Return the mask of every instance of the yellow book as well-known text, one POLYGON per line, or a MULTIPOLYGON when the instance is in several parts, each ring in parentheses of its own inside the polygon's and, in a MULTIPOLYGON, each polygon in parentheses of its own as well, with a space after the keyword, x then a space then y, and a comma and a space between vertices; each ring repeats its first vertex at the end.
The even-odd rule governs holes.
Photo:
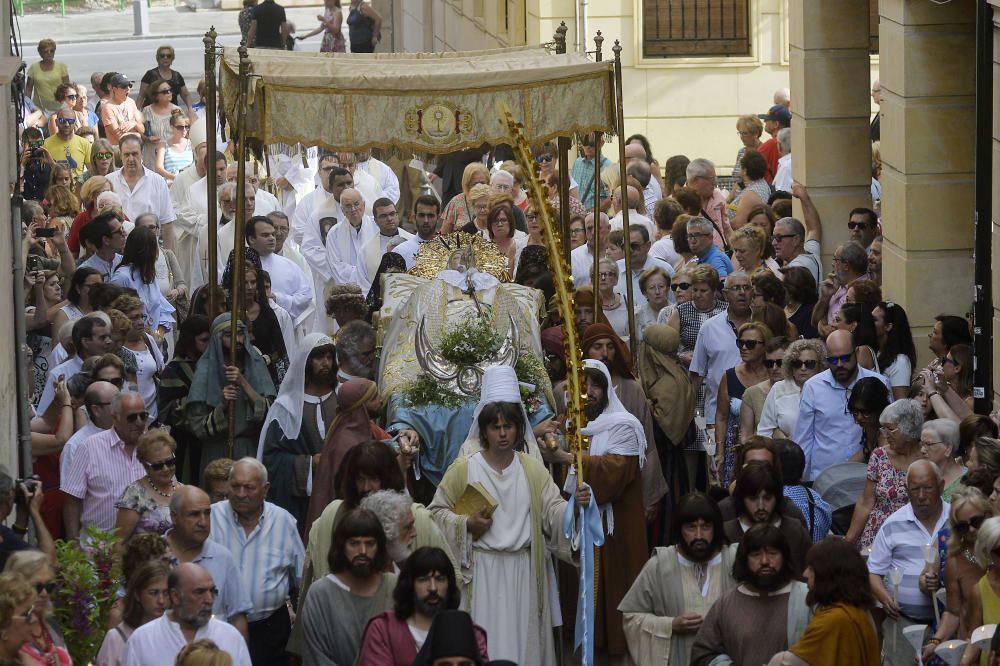
POLYGON ((469 516, 475 514, 485 508, 484 516, 490 518, 497 507, 498 503, 485 488, 480 482, 473 482, 468 484, 462 495, 457 501, 453 510, 456 514, 469 516))

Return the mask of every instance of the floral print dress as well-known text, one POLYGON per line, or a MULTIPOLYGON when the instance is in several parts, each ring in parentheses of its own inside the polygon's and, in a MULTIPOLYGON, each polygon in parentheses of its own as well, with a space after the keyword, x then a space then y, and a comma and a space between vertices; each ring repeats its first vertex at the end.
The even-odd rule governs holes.
POLYGON ((169 505, 159 505, 154 498, 146 489, 139 480, 128 486, 119 500, 116 504, 116 508, 122 508, 129 509, 138 513, 140 517, 135 527, 133 535, 152 533, 163 535, 173 526, 170 516, 169 505))
POLYGON ((896 469, 892 463, 885 448, 879 447, 874 450, 868 463, 866 478, 875 483, 874 502, 872 510, 867 520, 858 546, 862 549, 870 547, 882 523, 893 513, 908 503, 908 498, 905 487, 906 472, 896 469))

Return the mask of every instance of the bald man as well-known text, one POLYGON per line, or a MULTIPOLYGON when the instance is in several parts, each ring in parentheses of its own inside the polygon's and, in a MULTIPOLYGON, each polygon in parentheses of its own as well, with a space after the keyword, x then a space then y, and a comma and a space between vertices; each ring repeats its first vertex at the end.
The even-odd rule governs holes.
POLYGON ((887 380, 883 375, 859 366, 852 333, 848 331, 836 330, 826 338, 829 368, 807 380, 803 387, 799 413, 793 440, 799 444, 806 456, 805 478, 811 481, 828 467, 848 460, 860 449, 861 429, 846 406, 851 390, 860 379, 871 377, 879 379, 888 388, 887 380))
MULTIPOLYGON (((627 200, 629 212, 629 225, 641 225, 645 227, 650 238, 656 237, 656 228, 654 222, 644 214, 639 212, 638 207, 643 198, 643 193, 635 187, 630 185, 627 189, 627 200)), ((615 231, 620 231, 624 229, 624 217, 622 211, 623 207, 621 187, 614 190, 613 198, 613 208, 619 212, 610 220, 610 230, 615 231)))
POLYGON ((325 245, 328 263, 333 281, 342 284, 355 284, 361 287, 364 282, 361 266, 362 249, 366 242, 380 232, 371 215, 365 215, 365 201, 360 192, 353 188, 347 188, 342 191, 339 202, 344 218, 328 231, 325 245))
POLYGON ((936 543, 940 530, 948 525, 950 505, 942 499, 944 484, 943 474, 937 464, 921 458, 908 466, 906 478, 906 490, 909 502, 889 516, 881 526, 872 545, 867 562, 872 592, 883 606, 887 616, 883 624, 884 646, 887 653, 887 664, 906 664, 914 662, 915 654, 913 647, 903 634, 905 628, 918 624, 931 624, 934 619, 933 597, 921 591, 920 582, 926 565, 923 557, 925 544, 936 543), (885 579, 893 570, 899 570, 902 575, 897 589, 887 586, 885 579))
POLYGON ((63 447, 60 458, 60 470, 61 478, 68 477, 70 468, 78 446, 85 440, 101 431, 111 428, 113 424, 113 417, 111 407, 112 401, 120 391, 115 385, 105 381, 98 381, 91 383, 84 394, 84 406, 89 422, 73 434, 63 447))
POLYGON ((210 640, 231 657, 234 666, 250 666, 252 662, 243 636, 232 626, 213 617, 213 603, 219 593, 212 576, 204 567, 191 563, 182 563, 169 573, 167 585, 171 608, 161 616, 135 629, 126 644, 124 663, 128 666, 173 666, 179 653, 192 641, 206 639, 210 640))
POLYGON ((245 639, 248 635, 246 614, 253 610, 248 590, 241 581, 239 569, 231 554, 217 543, 208 539, 211 529, 211 502, 209 496, 197 486, 185 485, 177 488, 172 495, 169 506, 173 527, 165 536, 171 551, 180 563, 193 563, 205 568, 211 575, 218 590, 214 599, 213 612, 237 628, 245 639))
MULTIPOLYGON (((587 239, 586 243, 571 251, 571 269, 575 288, 586 287, 592 283, 592 274, 594 258, 594 220, 593 213, 588 213, 585 219, 585 227, 587 239)), ((610 224, 608 216, 603 211, 600 215, 600 249, 602 253, 607 246, 610 229, 610 224)))
POLYGON ((56 114, 56 132, 46 139, 43 146, 55 163, 65 166, 71 170, 74 181, 81 181, 84 171, 90 160, 90 142, 84 138, 75 134, 78 124, 77 113, 70 108, 62 107, 56 114))

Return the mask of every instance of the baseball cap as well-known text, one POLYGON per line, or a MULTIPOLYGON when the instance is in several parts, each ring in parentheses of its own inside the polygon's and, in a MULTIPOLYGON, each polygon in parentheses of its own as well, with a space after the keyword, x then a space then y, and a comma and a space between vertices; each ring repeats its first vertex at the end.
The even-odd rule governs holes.
POLYGON ((766 114, 759 114, 758 117, 763 120, 768 120, 777 122, 784 127, 789 127, 791 123, 791 113, 784 105, 773 105, 766 114))
POLYGON ((132 88, 132 82, 123 74, 119 73, 115 73, 110 79, 108 83, 109 87, 124 88, 132 88))

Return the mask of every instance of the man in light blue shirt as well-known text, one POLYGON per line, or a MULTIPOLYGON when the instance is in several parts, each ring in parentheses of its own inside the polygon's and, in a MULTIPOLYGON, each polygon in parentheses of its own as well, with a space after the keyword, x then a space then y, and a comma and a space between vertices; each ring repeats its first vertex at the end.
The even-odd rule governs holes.
POLYGON ((109 282, 111 275, 122 260, 122 253, 125 243, 125 235, 122 222, 113 211, 108 211, 99 215, 89 222, 81 232, 81 237, 85 245, 92 253, 79 267, 90 267, 99 271, 105 282, 109 282))
POLYGON ((714 226, 711 220, 703 217, 697 217, 688 221, 686 225, 688 245, 697 259, 697 263, 711 265, 718 271, 720 278, 724 278, 734 271, 733 264, 727 256, 713 244, 714 226))
POLYGON ((264 500, 270 487, 266 467, 255 458, 243 458, 234 464, 230 473, 230 499, 211 505, 212 530, 209 539, 229 552, 236 561, 242 585, 251 598, 252 610, 247 614, 250 656, 255 664, 288 664, 285 648, 291 631, 291 621, 287 604, 293 590, 299 588, 304 563, 305 551, 297 530, 296 521, 289 512, 264 500))
POLYGON ((793 439, 802 449, 806 456, 806 478, 811 481, 831 465, 845 462, 860 449, 861 428, 855 421, 847 405, 853 386, 862 378, 875 377, 888 386, 884 375, 859 367, 852 334, 848 331, 836 330, 828 336, 826 342, 830 368, 809 379, 803 387, 799 413, 793 439))

